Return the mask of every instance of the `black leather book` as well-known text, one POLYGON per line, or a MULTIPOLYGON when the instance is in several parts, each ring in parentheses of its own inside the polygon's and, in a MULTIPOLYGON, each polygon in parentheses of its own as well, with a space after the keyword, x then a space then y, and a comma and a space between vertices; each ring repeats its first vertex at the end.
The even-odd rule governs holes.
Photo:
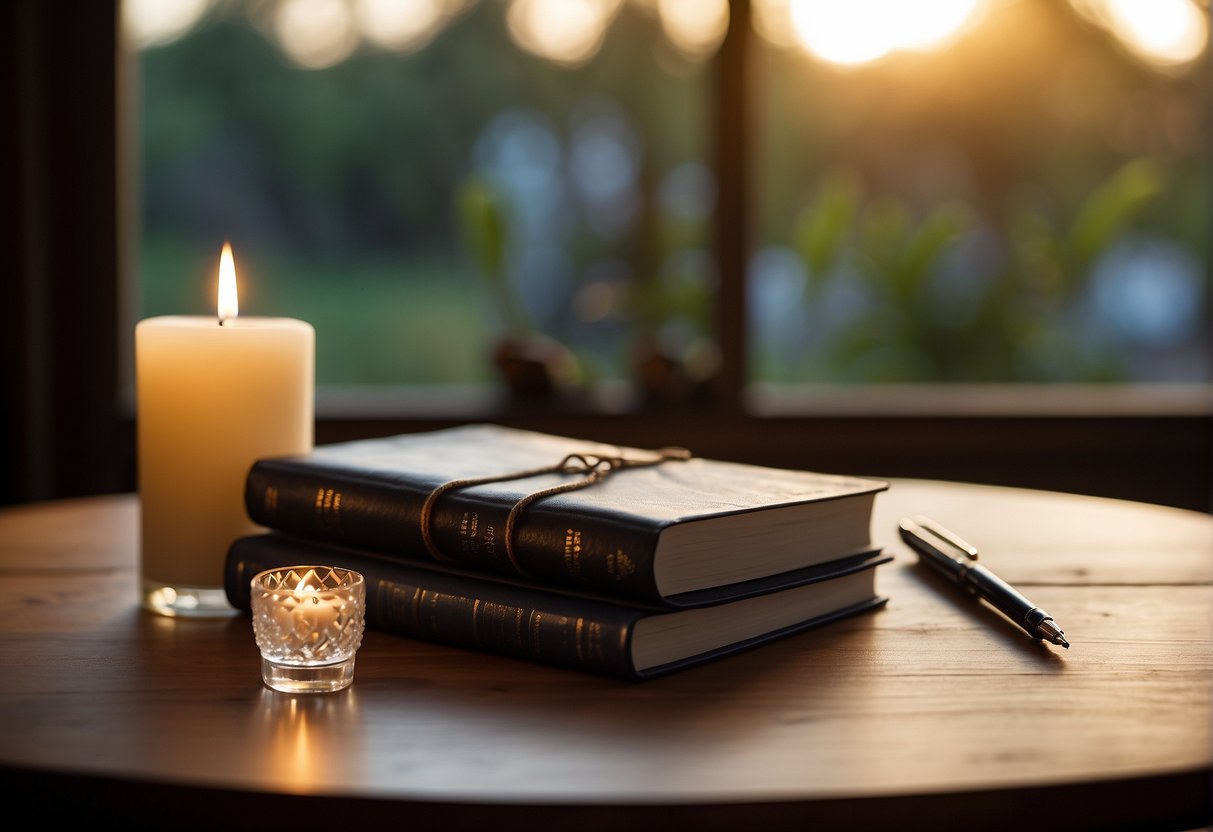
POLYGON ((367 582, 366 626, 393 634, 626 679, 648 679, 881 606, 886 600, 876 594, 874 567, 892 558, 878 554, 862 555, 799 571, 788 577, 784 588, 733 601, 689 609, 661 605, 629 603, 578 593, 560 592, 440 566, 267 533, 237 539, 228 550, 225 573, 226 595, 234 607, 249 612, 250 581, 259 571, 286 566, 312 565, 337 566, 361 572, 367 582))
POLYGON ((425 555, 445 565, 627 599, 697 606, 738 593, 737 585, 872 550, 870 523, 876 494, 888 486, 883 481, 694 458, 654 462, 655 452, 490 425, 470 425, 444 430, 324 445, 307 455, 259 460, 247 476, 245 500, 248 516, 258 525, 299 537, 395 555, 425 555), (596 470, 603 475, 590 486, 534 498, 536 494, 581 483, 596 470), (559 465, 572 454, 576 460, 569 470, 514 476, 559 465), (470 485, 463 483, 485 477, 500 480, 470 485), (428 524, 422 523, 428 499, 428 524))

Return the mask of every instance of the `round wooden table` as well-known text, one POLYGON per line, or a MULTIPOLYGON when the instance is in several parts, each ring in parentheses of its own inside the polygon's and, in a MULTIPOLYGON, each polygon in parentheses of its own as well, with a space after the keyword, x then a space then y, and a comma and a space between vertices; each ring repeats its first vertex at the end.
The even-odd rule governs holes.
POLYGON ((0 764, 8 809, 38 822, 102 818, 140 826, 251 828, 286 822, 299 828, 459 827, 781 829, 1083 829, 1117 825, 1188 829, 1210 824, 1213 518, 1206 514, 1097 498, 954 483, 896 480, 877 500, 873 537, 897 557, 877 573, 888 607, 651 682, 624 682, 367 631, 352 688, 334 695, 290 696, 263 687, 249 619, 189 620, 157 617, 138 608, 137 497, 125 494, 0 509, 0 560, 7 608, 0 618, 0 764), (1056 617, 1074 646, 1068 651, 1035 641, 925 570, 897 535, 897 519, 909 513, 929 514, 980 546, 983 561, 1056 617))

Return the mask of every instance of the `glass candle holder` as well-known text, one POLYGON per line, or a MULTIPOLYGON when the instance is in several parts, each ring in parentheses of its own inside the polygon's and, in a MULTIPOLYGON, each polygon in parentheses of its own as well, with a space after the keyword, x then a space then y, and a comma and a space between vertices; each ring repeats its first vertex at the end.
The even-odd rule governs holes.
POLYGON ((365 581, 360 573, 338 567, 303 565, 271 569, 258 574, 251 580, 251 609, 254 634, 262 659, 262 677, 265 684, 275 690, 292 693, 335 692, 352 684, 356 652, 361 643, 365 624, 365 581))

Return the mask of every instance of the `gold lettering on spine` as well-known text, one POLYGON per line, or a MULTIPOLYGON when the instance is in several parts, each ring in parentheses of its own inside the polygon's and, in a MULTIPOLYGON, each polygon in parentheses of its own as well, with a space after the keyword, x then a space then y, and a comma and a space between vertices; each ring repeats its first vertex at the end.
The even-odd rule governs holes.
POLYGON ((414 588, 413 595, 410 604, 410 608, 413 624, 413 632, 420 632, 421 628, 421 622, 420 609, 423 591, 419 588, 414 588))
POLYGON ((478 551, 479 545, 477 538, 479 533, 479 518, 476 512, 465 512, 461 518, 459 529, 461 549, 466 553, 474 553, 478 551))
POLYGON ((278 508, 279 498, 279 492, 278 488, 272 486, 268 486, 265 491, 263 497, 263 507, 266 513, 276 513, 278 508))
POLYGON ((585 665, 585 658, 583 646, 583 642, 585 625, 585 619, 579 616, 576 621, 575 630, 575 646, 576 656, 579 664, 585 665))
POLYGON ((435 610, 437 599, 437 595, 421 588, 418 603, 418 608, 419 620, 424 608, 429 614, 426 618, 430 623, 431 626, 426 629, 433 631, 433 617, 435 610))
POLYGON ((529 643, 530 652, 537 658, 541 655, 540 642, 540 627, 542 619, 542 613, 535 611, 530 611, 529 630, 530 634, 529 643))
POLYGON ((617 630, 616 641, 616 649, 621 653, 626 654, 629 648, 628 645, 628 628, 620 628, 617 630))
POLYGON ((570 576, 575 578, 580 576, 581 562, 580 558, 582 551, 582 532, 578 529, 570 528, 566 530, 563 553, 567 572, 570 576))
POLYGON ((612 575, 616 580, 622 580, 631 576, 636 570, 635 564, 627 553, 620 548, 613 553, 607 555, 607 563, 608 573, 612 575))
POLYGON ((331 488, 321 488, 317 489, 314 501, 314 509, 318 515, 319 523, 322 528, 333 529, 340 528, 340 516, 342 500, 342 493, 331 488))
POLYGON ((495 527, 481 524, 478 512, 465 512, 461 517, 458 529, 460 540, 460 546, 463 552, 469 554, 477 554, 482 552, 490 556, 495 555, 495 527))

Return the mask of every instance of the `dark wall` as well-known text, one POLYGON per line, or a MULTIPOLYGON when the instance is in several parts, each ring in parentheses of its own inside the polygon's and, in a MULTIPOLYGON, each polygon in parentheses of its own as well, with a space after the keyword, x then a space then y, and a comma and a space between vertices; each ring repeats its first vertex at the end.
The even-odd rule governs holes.
POLYGON ((116 159, 116 3, 108 2, 75 3, 69 8, 36 0, 9 0, 0 6, 0 80, 4 118, 0 120, 5 177, 2 226, 4 298, 0 303, 0 421, 0 501, 9 502, 115 490, 123 484, 129 448, 121 426, 118 399, 118 228, 116 159))

